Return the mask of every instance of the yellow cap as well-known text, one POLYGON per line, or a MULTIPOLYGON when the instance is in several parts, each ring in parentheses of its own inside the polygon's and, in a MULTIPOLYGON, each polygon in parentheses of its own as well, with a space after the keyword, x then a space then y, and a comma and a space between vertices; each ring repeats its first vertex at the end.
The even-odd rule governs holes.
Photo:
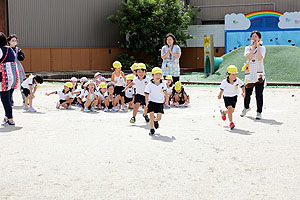
POLYGON ((182 83, 179 81, 178 80, 175 84, 175 90, 180 90, 182 87, 182 83))
POLYGON ((74 85, 70 82, 67 82, 63 85, 66 86, 69 88, 72 88, 73 86, 74 85))
POLYGON ((136 70, 138 63, 134 63, 130 68, 133 70, 136 70))
POLYGON ((237 74, 238 72, 237 67, 233 65, 231 65, 227 67, 227 73, 233 74, 237 74))
POLYGON ((99 85, 100 89, 107 88, 107 86, 106 86, 105 82, 101 82, 99 85))
POLYGON ((119 61, 115 61, 113 64, 113 66, 115 69, 123 67, 122 66, 122 65, 119 61))
POLYGON ((136 70, 137 69, 142 69, 146 70, 146 65, 143 63, 138 63, 136 70))
POLYGON ((173 82, 173 79, 171 75, 168 75, 168 77, 167 75, 165 79, 168 80, 172 80, 173 82))
POLYGON ((158 73, 162 74, 162 70, 158 67, 154 67, 152 70, 152 75, 158 73))
POLYGON ((126 80, 133 80, 134 76, 135 75, 130 74, 132 75, 127 75, 126 78, 126 80))

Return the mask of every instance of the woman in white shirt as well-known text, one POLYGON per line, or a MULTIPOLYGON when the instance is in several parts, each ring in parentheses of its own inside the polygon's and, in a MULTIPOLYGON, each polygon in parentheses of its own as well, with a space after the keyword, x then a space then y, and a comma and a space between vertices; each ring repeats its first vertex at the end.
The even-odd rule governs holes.
POLYGON ((263 92, 265 84, 265 76, 263 58, 264 60, 266 50, 264 46, 262 46, 261 35, 262 34, 258 31, 253 31, 250 36, 251 40, 251 44, 249 46, 245 47, 245 51, 244 55, 247 59, 247 62, 248 66, 245 71, 245 80, 246 92, 246 96, 244 100, 244 108, 241 114, 242 117, 245 116, 248 111, 250 111, 250 106, 249 108, 252 93, 253 91, 254 86, 255 88, 256 99, 257 107, 257 114, 256 119, 261 119, 261 116, 263 104, 263 92))

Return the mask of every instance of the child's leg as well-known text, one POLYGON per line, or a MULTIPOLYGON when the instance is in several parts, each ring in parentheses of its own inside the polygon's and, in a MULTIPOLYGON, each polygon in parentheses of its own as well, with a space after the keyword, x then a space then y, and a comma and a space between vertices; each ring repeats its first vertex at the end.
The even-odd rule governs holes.
POLYGON ((119 96, 118 98, 119 94, 115 99, 114 97, 112 104, 113 102, 113 107, 116 107, 118 105, 119 101, 119 96))
POLYGON ((102 99, 100 98, 99 98, 98 103, 99 107, 102 103, 102 99))
POLYGON ((162 113, 157 113, 157 117, 156 117, 155 121, 160 121, 162 118, 162 113))
POLYGON ((124 105, 125 104, 125 100, 124 96, 121 96, 121 105, 124 105))
POLYGON ((25 99, 24 103, 25 105, 23 106, 28 107, 29 97, 28 95, 25 99))
POLYGON ((106 108, 107 107, 109 106, 109 98, 107 98, 109 97, 105 98, 104 103, 106 108))
POLYGON ((32 107, 32 101, 33 99, 31 95, 29 95, 29 107, 32 107))
POLYGON ((92 103, 92 107, 96 107, 98 103, 98 100, 94 100, 92 103))
POLYGON ((147 116, 147 106, 144 105, 144 115, 147 116))
POLYGON ((174 97, 174 102, 179 102, 180 100, 180 98, 178 94, 175 94, 174 97))
MULTIPOLYGON (((233 121, 232 118, 233 118, 232 115, 233 111, 234 113, 234 108, 232 106, 228 106, 228 110, 227 110, 229 121, 232 122, 233 121)), ((226 114, 226 111, 225 112, 226 114)))
POLYGON ((189 103, 189 96, 188 96, 185 94, 183 94, 183 99, 184 101, 189 103))
POLYGON ((86 108, 88 108, 91 104, 92 103, 91 100, 88 99, 85 103, 84 106, 86 108))
POLYGON ((133 113, 133 117, 136 117, 138 110, 139 106, 140 108, 140 103, 136 103, 134 104, 133 113))
POLYGON ((133 109, 134 104, 132 103, 134 102, 129 102, 129 109, 133 109))
POLYGON ((154 119, 155 121, 154 116, 154 112, 150 112, 150 129, 154 129, 154 119))

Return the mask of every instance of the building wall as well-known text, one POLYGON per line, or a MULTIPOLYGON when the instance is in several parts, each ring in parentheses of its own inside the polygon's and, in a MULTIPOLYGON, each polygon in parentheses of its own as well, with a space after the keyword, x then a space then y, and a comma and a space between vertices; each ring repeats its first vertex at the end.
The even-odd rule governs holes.
MULTIPOLYGON (((194 6, 198 6, 201 10, 196 19, 194 23, 199 25, 204 20, 224 20, 224 15, 231 13, 247 13, 260 10, 272 10, 282 12, 287 12, 300 11, 300 0, 254 0, 250 1, 246 0, 226 0, 226 3, 224 0, 204 1, 194 0, 190 0, 190 5, 194 6), (222 6, 226 5, 228 6, 222 6)), ((197 10, 196 8, 193 9, 197 10)))
POLYGON ((118 47, 118 42, 121 39, 118 26, 108 21, 107 17, 116 13, 116 10, 120 8, 120 4, 121 0, 37 0, 9 0, 8 6, 9 20, 9 34, 16 33, 19 37, 20 46, 27 48, 107 48, 118 47))
POLYGON ((6 24, 5 11, 5 0, 0 0, 0 32, 6 33, 6 26, 5 28, 6 24))

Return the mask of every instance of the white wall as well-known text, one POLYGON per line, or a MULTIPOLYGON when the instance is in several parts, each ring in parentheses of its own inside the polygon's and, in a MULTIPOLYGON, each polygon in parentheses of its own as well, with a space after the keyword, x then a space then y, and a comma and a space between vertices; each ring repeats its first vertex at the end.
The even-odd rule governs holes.
POLYGON ((194 39, 191 39, 187 40, 187 47, 203 47, 204 45, 204 35, 210 36, 208 35, 213 34, 214 36, 214 46, 217 47, 225 47, 225 34, 224 29, 225 31, 225 25, 190 25, 188 29, 188 32, 189 34, 194 36, 194 39))

